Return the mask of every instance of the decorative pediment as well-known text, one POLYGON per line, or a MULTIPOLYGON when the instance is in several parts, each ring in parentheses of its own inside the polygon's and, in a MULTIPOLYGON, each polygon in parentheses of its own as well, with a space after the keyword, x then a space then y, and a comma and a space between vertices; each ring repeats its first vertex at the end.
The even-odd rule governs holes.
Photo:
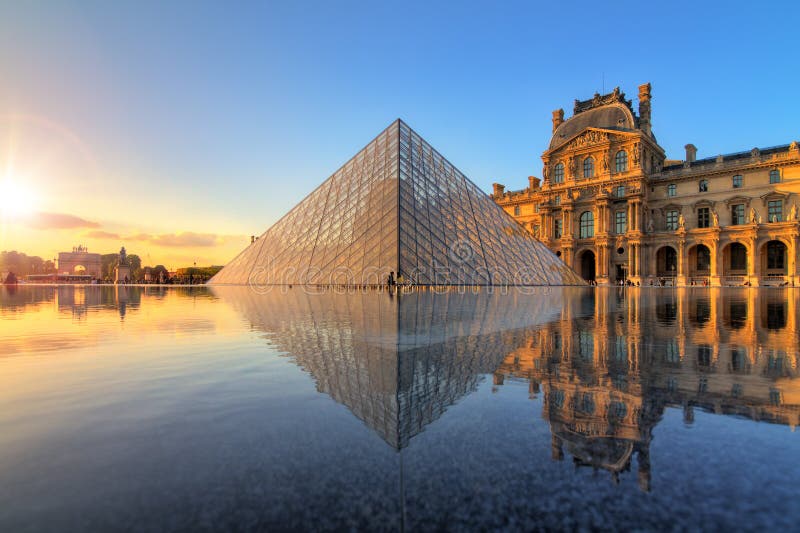
POLYGON ((741 196, 736 196, 725 200, 725 204, 729 208, 734 205, 743 204, 748 207, 751 199, 749 197, 741 196))
POLYGON ((697 209, 705 207, 712 208, 714 207, 714 202, 709 201, 709 200, 704 199, 698 201, 693 204, 692 205, 693 210, 697 211, 697 209))
POLYGON ((571 150, 599 144, 609 143, 610 137, 606 131, 589 129, 579 135, 568 142, 567 149, 571 150))
POLYGON ((552 158, 556 151, 568 151, 577 150, 589 147, 606 145, 612 142, 617 142, 638 137, 635 133, 624 132, 607 130, 599 128, 587 128, 580 133, 566 140, 555 148, 545 153, 552 158))
POLYGON ((760 197, 762 201, 775 200, 782 199, 780 200, 785 200, 789 197, 789 193, 783 192, 777 190, 773 190, 765 194, 760 197))

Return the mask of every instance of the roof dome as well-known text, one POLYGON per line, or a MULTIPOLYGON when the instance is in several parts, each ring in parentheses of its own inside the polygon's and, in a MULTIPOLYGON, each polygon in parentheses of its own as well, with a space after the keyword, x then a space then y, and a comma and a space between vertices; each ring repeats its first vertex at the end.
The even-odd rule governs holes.
POLYGON ((549 146, 551 150, 560 145, 587 128, 591 127, 604 129, 631 130, 636 129, 636 120, 629 106, 618 102, 612 103, 578 112, 569 119, 559 125, 554 132, 549 146))

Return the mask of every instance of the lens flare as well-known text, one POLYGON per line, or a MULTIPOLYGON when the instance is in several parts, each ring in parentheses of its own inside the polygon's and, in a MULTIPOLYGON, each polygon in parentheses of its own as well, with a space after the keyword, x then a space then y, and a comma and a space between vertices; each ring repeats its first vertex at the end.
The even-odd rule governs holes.
POLYGON ((17 217, 31 215, 35 210, 35 196, 32 190, 19 180, 9 176, 0 177, 0 216, 7 218, 17 217))

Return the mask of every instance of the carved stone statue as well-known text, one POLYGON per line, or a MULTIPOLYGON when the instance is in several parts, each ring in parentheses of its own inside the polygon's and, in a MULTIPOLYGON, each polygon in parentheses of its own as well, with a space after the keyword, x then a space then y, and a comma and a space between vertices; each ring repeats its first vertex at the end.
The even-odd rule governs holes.
POLYGON ((714 210, 711 211, 712 223, 713 227, 718 227, 719 225, 719 218, 717 212, 714 210))
POLYGON ((128 263, 126 250, 124 246, 122 246, 119 255, 119 264, 122 265, 127 265, 128 263))
POLYGON ((685 227, 685 219, 682 213, 680 213, 678 219, 678 226, 681 230, 682 229, 685 227))
POLYGON ((757 212, 754 207, 751 207, 750 212, 750 221, 751 223, 755 223, 759 222, 757 212))
POLYGON ((647 228, 647 232, 649 233, 653 233, 654 231, 654 224, 653 217, 650 217, 648 221, 647 228))
POLYGON ((603 170, 608 170, 609 166, 609 156, 608 152, 604 152, 603 157, 603 170))
POLYGON ((798 209, 796 204, 793 204, 790 210, 788 220, 791 221, 797 221, 798 209))

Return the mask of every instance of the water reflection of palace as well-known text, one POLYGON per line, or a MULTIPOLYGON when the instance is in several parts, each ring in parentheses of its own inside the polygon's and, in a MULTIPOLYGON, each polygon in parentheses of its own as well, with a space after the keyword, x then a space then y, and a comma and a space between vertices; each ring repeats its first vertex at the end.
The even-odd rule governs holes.
POLYGON ((753 290, 645 289, 608 289, 586 294, 563 309, 560 319, 529 333, 525 344, 512 350, 496 371, 496 382, 508 377, 528 379, 532 393, 543 392, 543 415, 552 429, 553 458, 560 461, 567 451, 576 464, 609 470, 614 478, 631 467, 632 456, 637 455, 640 487, 648 491, 650 480, 649 450, 653 429, 668 406, 682 408, 685 422, 693 423, 695 408, 711 413, 744 417, 757 421, 787 425, 794 429, 800 416, 800 380, 796 379, 798 372, 797 294, 792 290, 757 291, 753 290))

